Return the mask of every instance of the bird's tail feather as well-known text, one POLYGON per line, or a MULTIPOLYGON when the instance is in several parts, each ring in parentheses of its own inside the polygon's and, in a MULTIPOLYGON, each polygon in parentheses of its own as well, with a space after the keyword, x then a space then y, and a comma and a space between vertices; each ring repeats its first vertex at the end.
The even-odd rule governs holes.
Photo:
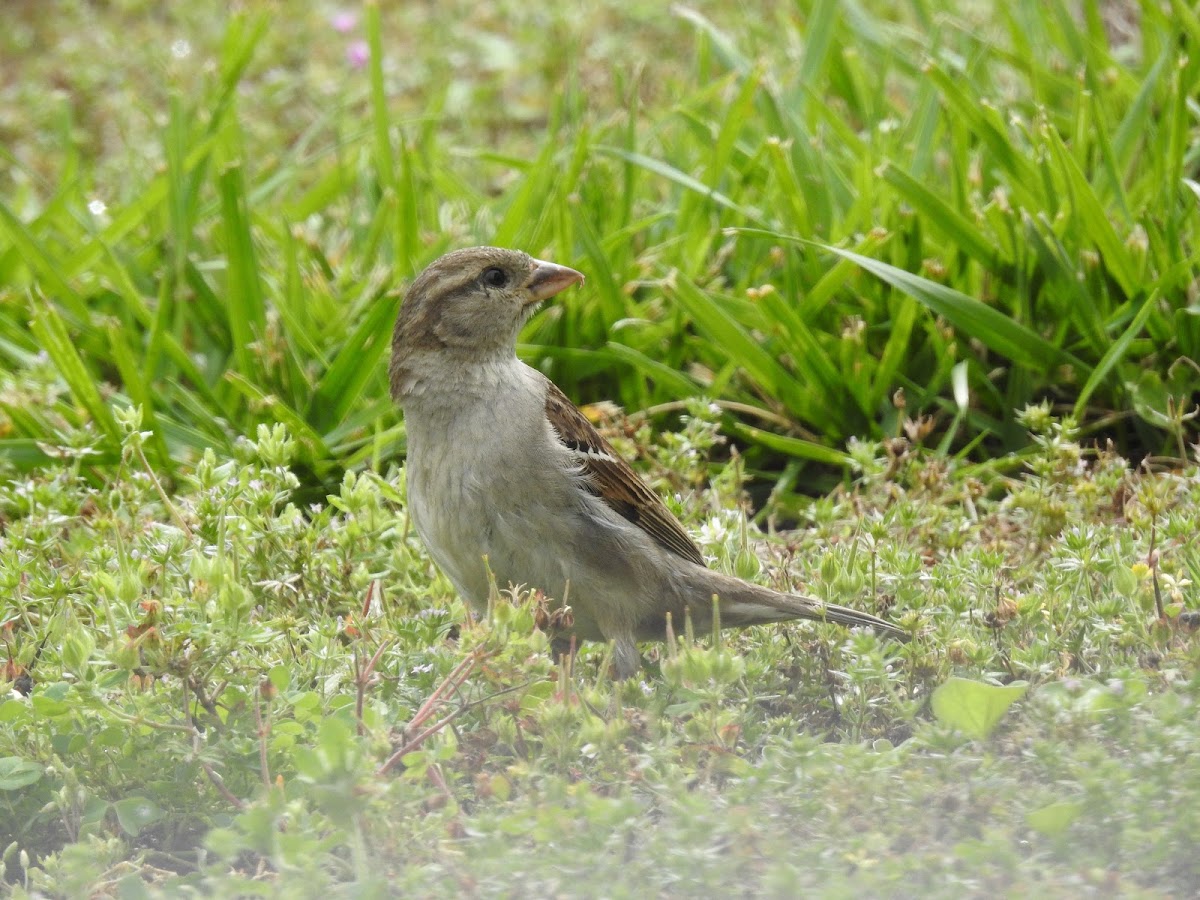
MULTIPOLYGON (((851 627, 869 627, 892 638, 907 642, 911 636, 899 628, 874 615, 798 594, 784 594, 728 576, 719 576, 718 581, 720 602, 719 607, 722 626, 735 627, 799 619, 833 622, 851 627)), ((708 601, 710 611, 706 616, 699 607, 701 598, 696 597, 693 606, 693 614, 699 613, 703 619, 711 616, 711 595, 708 601)), ((710 576, 719 574, 708 572, 710 576)))

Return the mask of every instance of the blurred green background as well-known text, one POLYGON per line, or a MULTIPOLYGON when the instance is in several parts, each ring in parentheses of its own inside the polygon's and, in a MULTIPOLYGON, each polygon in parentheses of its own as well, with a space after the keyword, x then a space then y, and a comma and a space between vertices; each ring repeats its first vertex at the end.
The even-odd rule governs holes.
POLYGON ((820 492, 843 475, 849 438, 897 438, 961 455, 987 469, 1029 441, 1013 412, 1036 402, 1077 419, 1085 439, 1112 439, 1127 456, 1186 456, 1200 384, 1200 305, 1197 276, 1200 20, 1186 3, 977 3, 945 8, 934 2, 644 3, 237 4, 235 13, 200 3, 74 2, 7 4, 0 65, 0 458, 21 469, 79 457, 101 479, 120 452, 113 407, 141 405, 149 459, 169 480, 209 445, 223 453, 261 422, 283 421, 300 442, 303 479, 321 497, 348 467, 377 466, 403 453, 403 427, 386 394, 384 372, 390 326, 405 282, 442 251, 479 242, 519 247, 586 271, 589 281, 531 322, 521 351, 581 403, 609 398, 631 410, 670 411, 697 395, 721 403, 727 431, 781 484, 820 492))

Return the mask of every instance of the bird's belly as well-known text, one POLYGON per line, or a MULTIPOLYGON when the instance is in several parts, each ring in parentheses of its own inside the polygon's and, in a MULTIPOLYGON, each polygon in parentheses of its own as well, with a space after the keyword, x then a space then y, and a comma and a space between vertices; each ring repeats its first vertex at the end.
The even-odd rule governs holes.
POLYGON ((463 597, 477 609, 485 609, 487 602, 487 579, 483 559, 488 553, 488 536, 492 530, 493 511, 467 477, 454 477, 435 464, 423 471, 418 462, 410 458, 408 482, 409 508, 415 526, 431 556, 463 597))
POLYGON ((605 611, 615 613, 638 592, 630 580, 643 584, 647 580, 621 568, 624 555, 611 545, 612 538, 578 507, 578 488, 565 480, 543 479, 538 491, 517 495, 486 479, 496 468, 446 467, 441 459, 425 461, 410 455, 408 481, 409 505, 414 524, 438 566, 472 607, 481 613, 487 609, 490 572, 500 590, 514 586, 541 590, 551 601, 571 606, 574 618, 573 632, 583 639, 602 639, 610 629, 605 611), (490 500, 498 496, 506 498, 502 506, 490 500))

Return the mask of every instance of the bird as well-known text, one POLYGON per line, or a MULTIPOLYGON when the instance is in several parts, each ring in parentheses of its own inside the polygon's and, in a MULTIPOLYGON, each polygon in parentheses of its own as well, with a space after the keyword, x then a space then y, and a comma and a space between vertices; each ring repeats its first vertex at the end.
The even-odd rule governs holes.
POLYGON ((614 675, 624 680, 642 668, 637 642, 666 639, 670 622, 712 627, 715 601, 722 628, 805 619, 868 627, 905 642, 909 634, 876 616, 795 593, 782 593, 710 568, 694 541, 656 493, 547 376, 517 359, 515 345, 521 328, 545 301, 584 281, 583 273, 516 250, 482 246, 451 251, 432 262, 413 280, 402 301, 394 329, 389 368, 390 392, 403 411, 407 440, 405 470, 409 516, 433 560, 473 610, 486 612, 493 584, 539 590, 571 611, 558 621, 570 625, 557 639, 611 642, 614 675))

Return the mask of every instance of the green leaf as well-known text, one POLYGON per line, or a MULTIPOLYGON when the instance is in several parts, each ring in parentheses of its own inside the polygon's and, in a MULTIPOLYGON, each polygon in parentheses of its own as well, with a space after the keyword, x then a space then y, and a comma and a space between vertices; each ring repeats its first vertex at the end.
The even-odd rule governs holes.
POLYGON ((28 703, 23 699, 12 699, 0 704, 0 723, 9 723, 21 719, 28 719, 30 715, 30 709, 28 703))
POLYGON ((120 828, 132 837, 137 837, 144 829, 158 821, 166 815, 165 811, 150 799, 139 796, 131 796, 113 803, 112 807, 116 814, 120 828))
POLYGON ((44 773, 42 766, 29 760, 19 757, 12 756, 0 758, 0 790, 7 791, 14 791, 28 786, 40 780, 44 773))
POLYGON ((986 739, 1005 715, 1012 703, 1024 695, 1028 686, 1022 682, 1006 686, 991 685, 956 677, 948 680, 934 691, 931 700, 933 712, 941 723, 956 729, 977 740, 986 739))
POLYGON ((1084 811, 1084 803, 1077 801, 1060 801, 1030 812, 1026 816, 1026 823, 1033 829, 1046 836, 1055 836, 1064 832, 1084 811))
POLYGON ((285 424, 294 437, 303 445, 314 461, 325 461, 329 459, 329 450, 323 439, 298 412, 275 396, 267 393, 257 384, 240 373, 232 371, 226 375, 228 382, 252 401, 267 409, 276 420, 285 424))
POLYGON ((46 465, 52 461, 52 457, 42 450, 43 442, 30 438, 0 439, 0 457, 12 464, 21 471, 28 471, 46 465))

